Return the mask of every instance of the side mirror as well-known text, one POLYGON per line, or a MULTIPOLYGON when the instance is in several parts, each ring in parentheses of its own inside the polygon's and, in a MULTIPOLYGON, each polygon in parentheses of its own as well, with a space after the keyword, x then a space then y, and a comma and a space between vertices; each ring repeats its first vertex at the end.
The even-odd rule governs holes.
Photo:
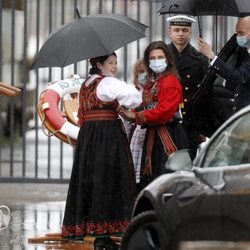
POLYGON ((174 171, 183 170, 188 170, 190 171, 192 167, 192 161, 188 150, 186 149, 182 149, 184 150, 178 150, 170 155, 169 156, 165 165, 165 168, 168 170, 174 171))

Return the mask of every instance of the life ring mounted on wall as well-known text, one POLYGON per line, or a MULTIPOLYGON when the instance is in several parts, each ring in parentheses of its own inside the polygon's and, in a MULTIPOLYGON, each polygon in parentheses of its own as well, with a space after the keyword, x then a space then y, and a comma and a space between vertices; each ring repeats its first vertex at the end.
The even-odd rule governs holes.
POLYGON ((38 114, 41 120, 44 133, 48 136, 55 136, 61 140, 73 146, 76 144, 77 137, 79 132, 79 127, 77 124, 78 97, 79 91, 84 80, 77 75, 73 75, 72 78, 56 81, 49 84, 48 88, 43 91, 40 95, 38 107, 38 114), (63 106, 62 104, 60 101, 63 101, 63 106), (48 131, 46 133, 45 127, 48 131))

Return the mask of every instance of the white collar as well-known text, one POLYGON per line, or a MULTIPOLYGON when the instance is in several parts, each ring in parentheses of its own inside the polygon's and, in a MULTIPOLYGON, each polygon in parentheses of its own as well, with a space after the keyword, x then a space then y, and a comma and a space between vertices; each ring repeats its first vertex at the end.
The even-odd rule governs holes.
POLYGON ((100 78, 101 76, 97 74, 94 74, 92 75, 86 80, 85 85, 87 86, 93 82, 96 78, 100 78))

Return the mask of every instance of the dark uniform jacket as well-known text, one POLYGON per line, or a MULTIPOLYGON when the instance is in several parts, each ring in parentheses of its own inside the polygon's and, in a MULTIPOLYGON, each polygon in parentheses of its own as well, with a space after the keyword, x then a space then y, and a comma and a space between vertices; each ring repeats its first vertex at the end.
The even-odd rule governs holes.
POLYGON ((179 53, 176 47, 171 43, 168 45, 173 55, 175 61, 176 67, 181 79, 181 83, 183 92, 183 102, 180 106, 183 119, 183 125, 186 131, 188 139, 189 139, 191 158, 194 158, 196 154, 198 146, 201 141, 199 136, 200 134, 196 128, 192 121, 192 114, 191 116, 192 108, 192 98, 194 94, 197 90, 202 81, 202 80, 208 71, 208 59, 198 52, 192 45, 188 43, 188 45, 179 53))
POLYGON ((184 123, 192 125, 191 116, 191 99, 205 75, 207 74, 208 70, 208 59, 201 54, 189 43, 182 52, 178 52, 176 48, 173 43, 168 44, 168 45, 173 55, 178 72, 181 78, 181 82, 183 91, 183 105, 181 105, 181 110, 183 118, 184 123))
POLYGON ((235 112, 242 108, 249 104, 250 104, 250 55, 246 48, 238 48, 236 61, 236 65, 234 66, 228 63, 223 62, 220 58, 217 58, 211 67, 214 72, 218 74, 225 79, 226 79, 226 83, 225 87, 230 90, 234 91, 234 102, 235 108, 234 106, 235 112))

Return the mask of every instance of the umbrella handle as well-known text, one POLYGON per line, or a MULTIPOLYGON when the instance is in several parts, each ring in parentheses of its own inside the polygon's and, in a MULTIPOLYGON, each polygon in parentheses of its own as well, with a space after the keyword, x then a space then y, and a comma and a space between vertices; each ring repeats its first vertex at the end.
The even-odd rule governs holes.
POLYGON ((198 25, 199 33, 199 37, 203 38, 202 37, 202 31, 200 23, 200 18, 201 17, 197 16, 198 25))

